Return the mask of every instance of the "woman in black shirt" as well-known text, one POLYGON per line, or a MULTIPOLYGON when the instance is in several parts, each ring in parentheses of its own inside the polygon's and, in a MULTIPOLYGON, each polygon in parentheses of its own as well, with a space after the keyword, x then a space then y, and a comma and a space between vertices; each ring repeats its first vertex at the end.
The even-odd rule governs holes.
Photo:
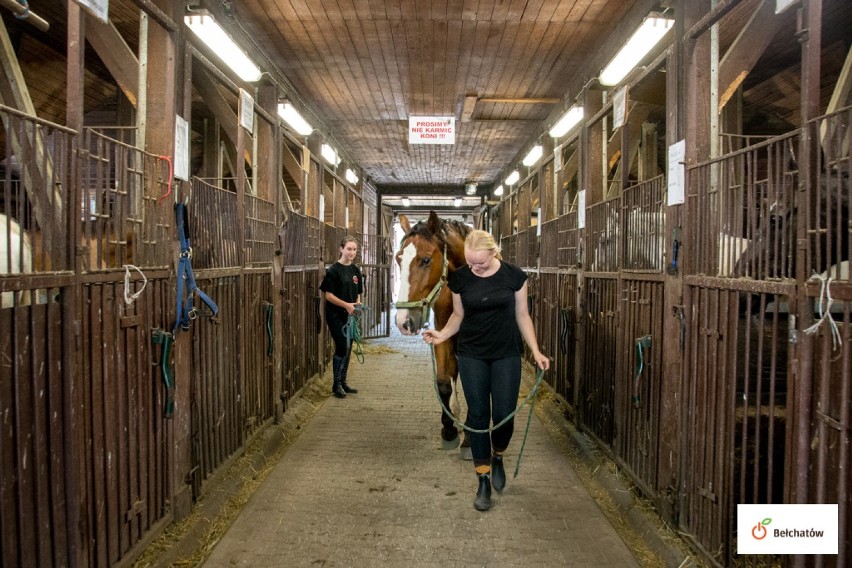
POLYGON ((363 276, 358 266, 353 262, 359 248, 354 237, 347 236, 341 240, 339 260, 328 267, 320 287, 325 296, 325 316, 327 325, 335 345, 335 353, 333 359, 333 395, 339 398, 345 398, 347 393, 353 394, 359 392, 347 384, 347 375, 351 350, 351 341, 348 341, 343 329, 349 316, 355 312, 360 303, 363 290, 363 276))
MULTIPOLYGON (((520 385, 523 342, 527 344, 537 365, 544 370, 549 369, 549 360, 539 349, 527 302, 527 276, 521 269, 502 260, 499 249, 492 235, 486 231, 474 230, 465 239, 465 256, 467 265, 453 272, 447 281, 453 297, 453 313, 442 330, 427 330, 423 332, 426 343, 437 344, 458 333, 456 350, 461 380, 468 407, 468 427, 482 431, 500 422, 513 412, 517 403, 520 385)), ((492 481, 495 490, 502 491, 506 480, 502 457, 513 435, 513 419, 489 434, 471 433, 471 446, 475 470, 480 481, 474 505, 478 511, 490 509, 492 481)))

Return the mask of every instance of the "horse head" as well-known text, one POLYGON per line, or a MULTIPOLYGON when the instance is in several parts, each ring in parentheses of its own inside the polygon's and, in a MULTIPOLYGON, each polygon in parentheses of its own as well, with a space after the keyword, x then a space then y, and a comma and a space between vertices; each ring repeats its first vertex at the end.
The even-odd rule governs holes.
POLYGON ((404 335, 416 335, 428 320, 430 309, 436 308, 436 325, 443 325, 449 317, 451 309, 451 295, 444 286, 448 273, 465 264, 464 255, 464 240, 470 230, 464 223, 440 219, 433 210, 427 219, 412 226, 405 215, 400 215, 400 223, 405 233, 396 257, 400 270, 400 285, 397 297, 396 325, 404 335))
POLYGON ((434 212, 430 212, 429 218, 412 226, 405 215, 400 215, 400 223, 405 233, 396 257, 400 270, 400 283, 397 299, 396 325, 404 335, 413 335, 419 332, 428 317, 428 311, 437 299, 446 276, 445 243, 442 232, 442 222, 434 212))

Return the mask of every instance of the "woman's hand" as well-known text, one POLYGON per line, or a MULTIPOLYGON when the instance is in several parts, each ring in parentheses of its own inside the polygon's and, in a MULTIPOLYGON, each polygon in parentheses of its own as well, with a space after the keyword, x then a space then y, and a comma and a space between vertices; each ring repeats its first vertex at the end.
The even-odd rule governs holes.
POLYGON ((538 367, 545 371, 549 369, 550 365, 550 359, 545 355, 540 352, 536 352, 533 356, 535 360, 538 367))
POLYGON ((349 315, 353 315, 356 311, 358 304, 356 303, 346 303, 345 308, 347 312, 349 315))
POLYGON ((439 344, 446 340, 446 337, 439 331, 431 329, 427 329, 422 332, 423 340, 428 344, 433 345, 439 344))

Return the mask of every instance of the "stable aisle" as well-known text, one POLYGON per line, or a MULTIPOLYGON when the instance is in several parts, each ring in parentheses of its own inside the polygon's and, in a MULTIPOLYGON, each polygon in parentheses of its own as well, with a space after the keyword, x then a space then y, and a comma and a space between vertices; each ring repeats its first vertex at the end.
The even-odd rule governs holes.
POLYGON ((208 568, 243 567, 466 567, 549 566, 626 567, 639 565, 618 533, 613 529, 538 419, 532 420, 517 479, 513 475, 528 416, 528 406, 516 418, 515 435, 506 456, 507 485, 502 494, 494 493, 492 510, 482 513, 472 508, 477 485, 471 461, 460 460, 459 451, 440 449, 440 411, 433 384, 430 351, 420 338, 404 338, 394 329, 391 338, 367 341, 363 365, 353 359, 348 381, 360 391, 341 400, 330 396, 307 424, 216 546, 204 565, 208 568))

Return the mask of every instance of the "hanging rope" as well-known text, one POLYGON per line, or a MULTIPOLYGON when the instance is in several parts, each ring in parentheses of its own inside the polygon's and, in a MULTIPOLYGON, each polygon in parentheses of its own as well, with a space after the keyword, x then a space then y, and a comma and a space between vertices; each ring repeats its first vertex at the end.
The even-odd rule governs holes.
POLYGON ((172 193, 172 186, 174 178, 174 169, 171 157, 163 155, 157 157, 157 159, 166 161, 169 167, 169 174, 167 186, 167 192, 158 199, 158 203, 161 202, 172 193))
POLYGON ((672 262, 666 269, 667 274, 672 275, 677 274, 678 268, 678 256, 680 245, 679 231, 680 227, 674 227, 672 235, 672 262))
POLYGON ((537 367, 536 379, 533 387, 529 393, 521 403, 517 406, 515 410, 498 423, 487 429, 474 429, 460 422, 446 406, 441 398, 438 386, 437 367, 437 362, 435 354, 435 346, 430 344, 432 366, 433 370, 433 385, 439 402, 444 413, 452 420, 453 424, 466 431, 473 433, 490 433, 499 428, 515 417, 520 410, 531 400, 532 400, 524 435, 515 468, 514 477, 518 475, 520 463, 526 441, 531 419, 533 415, 535 403, 540 386, 543 380, 544 370, 537 367))
POLYGON ((158 365, 162 374, 162 379, 165 389, 165 397, 163 413, 165 418, 171 419, 173 416, 175 405, 174 395, 175 385, 173 369, 170 360, 170 353, 174 340, 174 334, 165 331, 160 329, 154 329, 152 332, 152 344, 157 345, 162 345, 162 351, 158 365))
POLYGON ((832 277, 828 277, 814 273, 809 280, 815 280, 820 282, 821 286, 818 306, 820 318, 812 325, 804 330, 804 333, 811 335, 815 333, 824 321, 828 321, 831 330, 832 342, 832 350, 834 351, 842 342, 841 336, 836 323, 831 315, 831 311, 833 300, 831 295, 830 288, 832 277))
POLYGON ((148 282, 146 275, 139 268, 134 265, 128 264, 123 265, 125 269, 124 288, 124 301, 129 306, 133 304, 143 292, 148 282), (130 280, 131 274, 130 269, 136 270, 143 278, 143 283, 141 288, 137 292, 130 294, 131 285, 130 280))
POLYGON ((572 328, 571 323, 571 319, 572 312, 570 308, 563 308, 561 311, 562 328, 560 336, 560 351, 563 355, 568 353, 568 347, 567 340, 572 328))
POLYGON ((652 340, 650 335, 647 335, 636 339, 637 359, 637 370, 634 377, 632 403, 634 408, 639 409, 641 401, 639 391, 639 380, 644 369, 644 349, 651 347, 652 340))
POLYGON ((262 307, 265 317, 265 325, 268 341, 267 356, 270 357, 274 354, 274 340, 273 321, 274 307, 272 303, 267 302, 263 302, 262 307))

